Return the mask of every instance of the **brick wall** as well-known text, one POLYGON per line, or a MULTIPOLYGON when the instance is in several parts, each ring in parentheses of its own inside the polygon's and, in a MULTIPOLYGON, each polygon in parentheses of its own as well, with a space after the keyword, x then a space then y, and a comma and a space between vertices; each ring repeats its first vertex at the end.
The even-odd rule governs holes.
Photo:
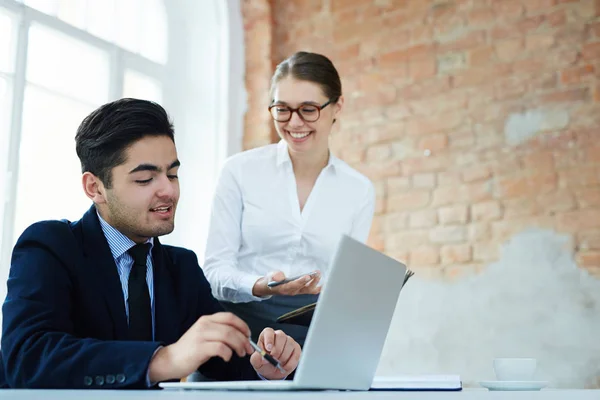
POLYGON ((299 49, 320 52, 332 58, 342 77, 346 108, 331 141, 333 152, 371 178, 377 189, 377 208, 369 244, 405 262, 423 274, 445 278, 479 270, 500 256, 500 245, 517 233, 529 227, 541 227, 573 236, 574 256, 579 266, 600 276, 600 1, 592 0, 244 0, 243 11, 246 33, 246 80, 250 111, 246 114, 244 148, 250 148, 276 140, 267 111, 269 80, 275 64, 299 49))

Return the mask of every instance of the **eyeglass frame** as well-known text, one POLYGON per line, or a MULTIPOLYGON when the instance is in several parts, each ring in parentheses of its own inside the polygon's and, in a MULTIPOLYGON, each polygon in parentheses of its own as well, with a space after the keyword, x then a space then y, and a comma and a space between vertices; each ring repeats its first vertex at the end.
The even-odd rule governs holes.
POLYGON ((288 119, 283 121, 277 120, 273 115, 271 111, 272 108, 278 106, 278 104, 271 104, 268 108, 269 113, 275 122, 280 122, 284 123, 290 121, 294 112, 298 115, 301 120, 305 122, 310 123, 318 121, 320 117, 322 109, 323 109, 329 105, 334 102, 334 99, 330 99, 322 105, 314 104, 302 104, 300 107, 294 108, 287 106, 283 106, 290 110, 290 115, 288 119), (318 111, 318 117, 313 121, 306 121, 299 111, 303 106, 309 106, 316 107, 318 111))

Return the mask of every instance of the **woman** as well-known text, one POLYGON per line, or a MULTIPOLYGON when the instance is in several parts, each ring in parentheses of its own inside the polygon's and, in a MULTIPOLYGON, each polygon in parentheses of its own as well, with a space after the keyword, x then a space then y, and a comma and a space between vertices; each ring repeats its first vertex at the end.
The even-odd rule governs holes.
POLYGON ((275 323, 278 316, 316 301, 322 285, 327 278, 329 261, 341 234, 347 234, 363 242, 367 240, 374 212, 375 194, 372 182, 330 153, 328 141, 332 128, 340 114, 344 103, 339 75, 329 59, 316 53, 298 52, 278 65, 271 82, 272 104, 268 107, 281 142, 237 154, 227 160, 221 172, 215 195, 203 269, 211 284, 214 296, 228 309, 246 321, 255 336, 266 326, 282 329, 302 345, 308 330, 306 326, 275 323), (267 283, 300 275, 298 279, 270 288, 267 283))

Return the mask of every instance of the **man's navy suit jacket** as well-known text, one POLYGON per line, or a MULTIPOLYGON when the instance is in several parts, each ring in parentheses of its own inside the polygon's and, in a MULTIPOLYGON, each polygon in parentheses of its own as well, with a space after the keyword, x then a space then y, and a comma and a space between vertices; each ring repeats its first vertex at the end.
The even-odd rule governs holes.
MULTIPOLYGON (((22 234, 14 248, 8 282, 8 293, 2 309, 3 317, 0 365, 0 387, 27 388, 147 388, 147 373, 150 360, 159 346, 175 343, 199 317, 222 311, 221 306, 211 293, 210 285, 204 276, 194 253, 185 249, 160 244, 156 237, 152 251, 154 282, 155 319, 155 342, 128 341, 128 326, 122 289, 116 265, 98 220, 96 210, 93 205, 79 221, 46 221, 33 224, 22 234)), ((205 377, 217 380, 251 380, 259 378, 246 357, 238 358, 235 353, 228 364, 219 358, 212 358, 198 369, 205 377)))

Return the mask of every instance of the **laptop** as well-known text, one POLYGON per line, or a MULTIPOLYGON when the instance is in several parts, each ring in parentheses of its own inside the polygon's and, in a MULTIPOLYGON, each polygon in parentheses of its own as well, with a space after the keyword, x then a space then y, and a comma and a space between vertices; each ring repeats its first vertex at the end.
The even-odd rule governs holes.
POLYGON ((159 383, 163 389, 204 390, 345 390, 367 391, 371 387, 402 286, 407 269, 405 265, 344 234, 338 244, 330 265, 330 273, 319 298, 305 342, 302 355, 293 380, 275 381, 216 381, 159 383))

